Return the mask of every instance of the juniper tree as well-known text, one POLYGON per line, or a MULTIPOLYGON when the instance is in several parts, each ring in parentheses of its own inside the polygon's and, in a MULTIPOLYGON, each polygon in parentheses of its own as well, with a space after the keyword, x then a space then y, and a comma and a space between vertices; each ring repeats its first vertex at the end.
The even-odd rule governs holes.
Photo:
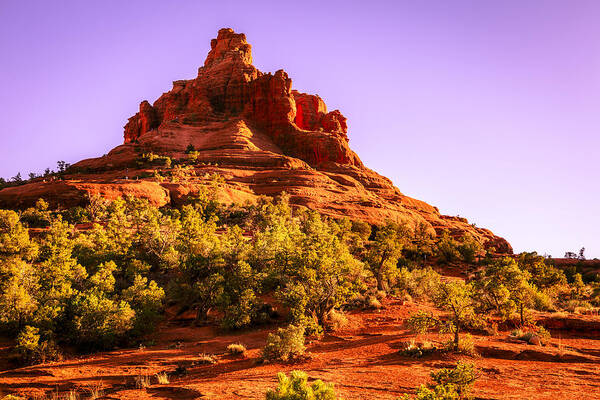
POLYGON ((367 263, 377 282, 377 290, 387 290, 389 278, 397 269, 397 263, 402 253, 403 246, 408 243, 409 230, 405 226, 393 222, 389 222, 384 225, 379 227, 367 253, 367 263))

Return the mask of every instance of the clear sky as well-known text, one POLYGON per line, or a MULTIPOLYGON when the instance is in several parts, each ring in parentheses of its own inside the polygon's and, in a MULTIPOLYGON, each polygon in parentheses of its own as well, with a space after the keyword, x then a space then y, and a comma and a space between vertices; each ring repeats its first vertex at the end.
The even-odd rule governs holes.
POLYGON ((0 177, 55 167, 57 159, 71 162, 104 153, 122 142, 122 128, 144 98, 152 102, 163 92, 170 89, 172 80, 194 78, 219 27, 231 27, 246 34, 253 47, 254 65, 268 73, 284 67, 293 80, 293 88, 322 96, 330 109, 339 108, 349 120, 350 145, 368 166, 393 180, 403 193, 437 205, 444 214, 460 215, 507 238, 517 251, 532 250, 558 256, 585 246, 588 258, 600 256, 600 1, 591 0, 315 1, 136 1, 52 1, 0 0, 0 177))

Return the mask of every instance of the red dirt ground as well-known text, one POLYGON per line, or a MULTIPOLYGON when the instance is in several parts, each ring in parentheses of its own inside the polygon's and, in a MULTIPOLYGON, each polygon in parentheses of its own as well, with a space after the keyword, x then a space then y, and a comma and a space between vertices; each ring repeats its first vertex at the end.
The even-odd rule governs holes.
MULTIPOLYGON (((402 343, 416 338, 403 328, 403 321, 411 312, 424 307, 412 303, 404 305, 400 300, 389 298, 384 303, 385 308, 379 311, 349 312, 349 326, 307 346, 312 358, 297 364, 260 364, 260 350, 272 328, 233 334, 223 334, 210 327, 184 327, 173 322, 164 324, 155 338, 155 344, 144 349, 119 350, 30 367, 10 370, 5 356, 0 361, 0 394, 14 393, 40 399, 57 392, 62 394, 75 389, 83 399, 88 398, 89 388, 102 385, 106 399, 263 399, 266 389, 276 385, 276 372, 300 369, 308 372, 310 378, 333 382, 344 399, 396 399, 404 393, 411 393, 417 385, 428 382, 431 371, 450 366, 460 359, 468 359, 478 367, 481 377, 474 385, 473 394, 478 399, 600 399, 600 332, 569 333, 552 330, 553 340, 545 347, 508 342, 506 331, 496 336, 473 335, 479 355, 474 357, 438 353, 415 360, 399 354, 402 343), (226 355, 226 345, 239 342, 245 344, 249 351, 245 357, 226 355), (213 365, 191 366, 200 353, 216 354, 219 363, 213 365), (138 375, 152 375, 150 388, 137 389, 134 382, 138 375), (170 384, 160 385, 154 375, 163 370, 170 374, 170 384), (172 374, 178 365, 188 365, 187 374, 183 376, 172 374)), ((578 316, 595 325, 600 327, 600 317, 578 316)), ((429 334, 426 339, 436 342, 447 340, 443 335, 429 334)), ((2 355, 7 355, 10 343, 0 342, 2 355)))

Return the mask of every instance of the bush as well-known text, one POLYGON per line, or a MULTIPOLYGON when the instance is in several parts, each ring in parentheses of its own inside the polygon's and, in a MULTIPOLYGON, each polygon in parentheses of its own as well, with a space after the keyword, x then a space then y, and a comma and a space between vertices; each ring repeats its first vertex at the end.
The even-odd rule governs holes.
POLYGON ((413 399, 418 400, 457 400, 460 398, 458 394, 452 385, 435 385, 431 386, 421 385, 416 391, 416 397, 412 397, 409 395, 405 395, 398 400, 409 400, 413 399))
POLYGON ((453 333, 455 347, 459 346, 459 336, 460 330, 473 322, 477 317, 474 307, 472 295, 473 291, 471 284, 466 284, 461 281, 439 282, 433 297, 433 301, 436 307, 449 312, 449 319, 444 323, 443 330, 453 333))
POLYGON ((225 314, 221 323, 222 327, 227 330, 233 330, 245 328, 250 326, 257 322, 257 311, 259 304, 254 292, 252 289, 244 289, 239 295, 235 301, 229 300, 228 305, 224 307, 225 314))
POLYGON ((383 291, 376 291, 369 290, 368 292, 356 294, 345 306, 346 308, 355 309, 353 308, 366 309, 377 310, 383 308, 383 306, 380 300, 386 297, 386 293, 383 291))
POLYGON ((38 252, 38 249, 34 242, 30 239, 28 231, 19 220, 19 216, 16 212, 9 210, 0 210, 0 258, 21 257, 27 260, 34 259, 38 252))
POLYGON ((40 341, 39 329, 31 326, 25 326, 18 336, 15 349, 21 361, 26 364, 33 364, 42 363, 55 360, 60 358, 60 354, 57 346, 51 341, 40 341))
POLYGON ((176 165, 173 169, 171 173, 171 182, 176 183, 182 181, 187 181, 195 176, 195 172, 192 166, 184 166, 176 165))
POLYGON ((535 291, 533 295, 533 309, 540 311, 555 311, 556 309, 553 298, 548 293, 540 291, 535 291))
POLYGON ((540 337, 540 340, 542 344, 546 344, 551 338, 551 333, 542 326, 538 326, 536 330, 537 335, 540 337))
POLYGON ((427 341, 419 344, 417 344, 413 341, 404 343, 403 347, 399 354, 414 358, 420 358, 428 354, 434 353, 437 349, 432 343, 427 341))
POLYGON ((402 268, 395 277, 394 288, 401 293, 409 295, 413 298, 420 299, 426 298, 432 294, 437 283, 440 279, 440 275, 434 271, 430 266, 426 268, 417 268, 410 270, 406 268, 402 268))
POLYGON ((48 213, 48 203, 42 199, 38 199, 36 203, 35 207, 28 208, 22 213, 21 218, 21 222, 26 223, 29 227, 36 228, 41 228, 49 226, 51 221, 51 216, 49 211, 48 213))
POLYGON ((299 320, 297 325, 300 325, 304 327, 305 337, 317 338, 317 339, 321 338, 324 332, 324 328, 320 325, 315 317, 302 316, 299 320))
POLYGON ((148 279, 136 274, 133 285, 123 291, 122 295, 124 299, 132 307, 135 312, 134 333, 140 335, 148 332, 152 330, 157 322, 161 319, 162 313, 163 300, 165 295, 164 290, 157 285, 155 281, 148 281, 148 279))
POLYGON ((403 246, 408 243, 409 229, 403 225, 388 221, 386 224, 377 228, 372 242, 366 255, 367 264, 376 280, 378 290, 387 290, 390 278, 395 274, 398 265, 398 261, 401 256, 403 246))
POLYGON ((289 377, 282 373, 277 374, 279 383, 277 390, 268 390, 266 394, 266 400, 335 400, 338 398, 334 390, 333 385, 324 383, 320 379, 310 384, 308 382, 308 376, 305 372, 299 371, 292 371, 289 377))
POLYGON ((437 255, 441 262, 447 263, 452 262, 458 259, 460 255, 458 248, 458 243, 446 232, 444 232, 437 244, 437 255))
POLYGON ((471 363, 464 363, 460 360, 454 368, 445 368, 431 374, 432 379, 436 384, 436 386, 452 386, 459 395, 463 398, 469 396, 470 387, 478 378, 474 365, 471 363))
POLYGON ((213 355, 204 353, 200 353, 198 358, 197 363, 201 365, 210 365, 215 364, 218 362, 217 358, 213 355))
POLYGON ((483 251, 483 247, 474 237, 469 234, 465 234, 462 238, 461 242, 457 249, 460 254, 462 259, 467 263, 473 263, 477 255, 483 251))
POLYGON ((435 328, 441 322, 431 313, 429 313, 423 310, 418 311, 418 312, 411 314, 405 323, 412 332, 416 334, 422 334, 427 333, 431 329, 435 328))
POLYGON ((457 345, 456 351, 463 354, 470 355, 476 355, 475 344, 472 335, 468 334, 464 335, 459 340, 458 347, 457 345))
POLYGON ((77 205, 76 207, 71 208, 64 211, 61 214, 64 220, 72 224, 84 223, 91 222, 91 217, 90 212, 86 209, 77 205))
POLYGON ((535 326, 528 330, 518 329, 512 331, 510 336, 514 339, 521 340, 526 342, 530 341, 532 337, 536 336, 540 339, 540 344, 546 344, 550 340, 551 334, 542 326, 535 326))
POLYGON ((592 306, 589 302, 581 300, 568 300, 565 304, 563 308, 567 311, 571 313, 574 313, 579 310, 592 308, 592 306))
POLYGON ((488 322, 485 327, 484 330, 487 335, 492 336, 496 336, 499 334, 498 327, 498 323, 496 322, 488 322))
POLYGON ((27 363, 33 359, 35 353, 38 349, 40 340, 39 329, 31 326, 26 326, 19 334, 17 338, 17 343, 15 349, 25 363, 27 363))
POLYGON ((348 320, 345 314, 342 312, 334 309, 327 315, 326 322, 326 327, 331 330, 334 331, 341 329, 348 325, 348 320))
POLYGON ((463 362, 459 361, 455 367, 451 369, 442 369, 436 372, 431 372, 431 377, 434 383, 427 385, 421 385, 416 391, 416 398, 409 395, 405 395, 399 400, 456 400, 469 398, 470 387, 478 377, 473 364, 463 362))
POLYGON ((285 361, 283 362, 294 360, 304 355, 306 349, 305 346, 305 328, 301 326, 290 325, 286 328, 279 328, 277 332, 269 334, 266 345, 263 349, 262 354, 263 358, 267 361, 285 361))
POLYGON ((247 350, 245 346, 242 344, 239 343, 235 344, 231 344, 227 346, 227 352, 232 355, 243 355, 245 354, 247 350))
POLYGON ((171 168, 172 162, 171 158, 167 156, 159 155, 155 154, 151 152, 152 153, 146 153, 141 156, 138 160, 138 165, 143 166, 148 163, 154 165, 162 165, 167 168, 171 168))
POLYGON ((369 296, 366 301, 366 307, 369 309, 373 309, 377 310, 382 308, 383 307, 380 301, 380 300, 375 297, 371 296, 369 296))
POLYGON ((125 336, 134 326, 135 312, 126 301, 115 301, 95 292, 80 294, 75 300, 73 306, 75 316, 74 319, 74 328, 72 332, 76 343, 85 348, 98 348, 103 349, 112 347, 125 338, 125 336))
POLYGON ((161 373, 157 373, 156 376, 158 384, 165 385, 165 384, 170 384, 168 374, 165 372, 159 372, 161 373))
POLYGON ((467 355, 473 356, 477 355, 475 348, 473 337, 469 333, 460 338, 458 344, 451 340, 444 343, 444 350, 450 352, 454 352, 467 355))

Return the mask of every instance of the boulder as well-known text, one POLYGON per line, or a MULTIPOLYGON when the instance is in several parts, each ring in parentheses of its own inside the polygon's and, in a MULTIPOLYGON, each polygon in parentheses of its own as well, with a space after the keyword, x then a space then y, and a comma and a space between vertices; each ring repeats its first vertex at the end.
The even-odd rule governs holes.
POLYGON ((534 334, 529 338, 528 343, 531 345, 535 345, 537 346, 541 345, 541 340, 539 336, 535 334, 534 334))

